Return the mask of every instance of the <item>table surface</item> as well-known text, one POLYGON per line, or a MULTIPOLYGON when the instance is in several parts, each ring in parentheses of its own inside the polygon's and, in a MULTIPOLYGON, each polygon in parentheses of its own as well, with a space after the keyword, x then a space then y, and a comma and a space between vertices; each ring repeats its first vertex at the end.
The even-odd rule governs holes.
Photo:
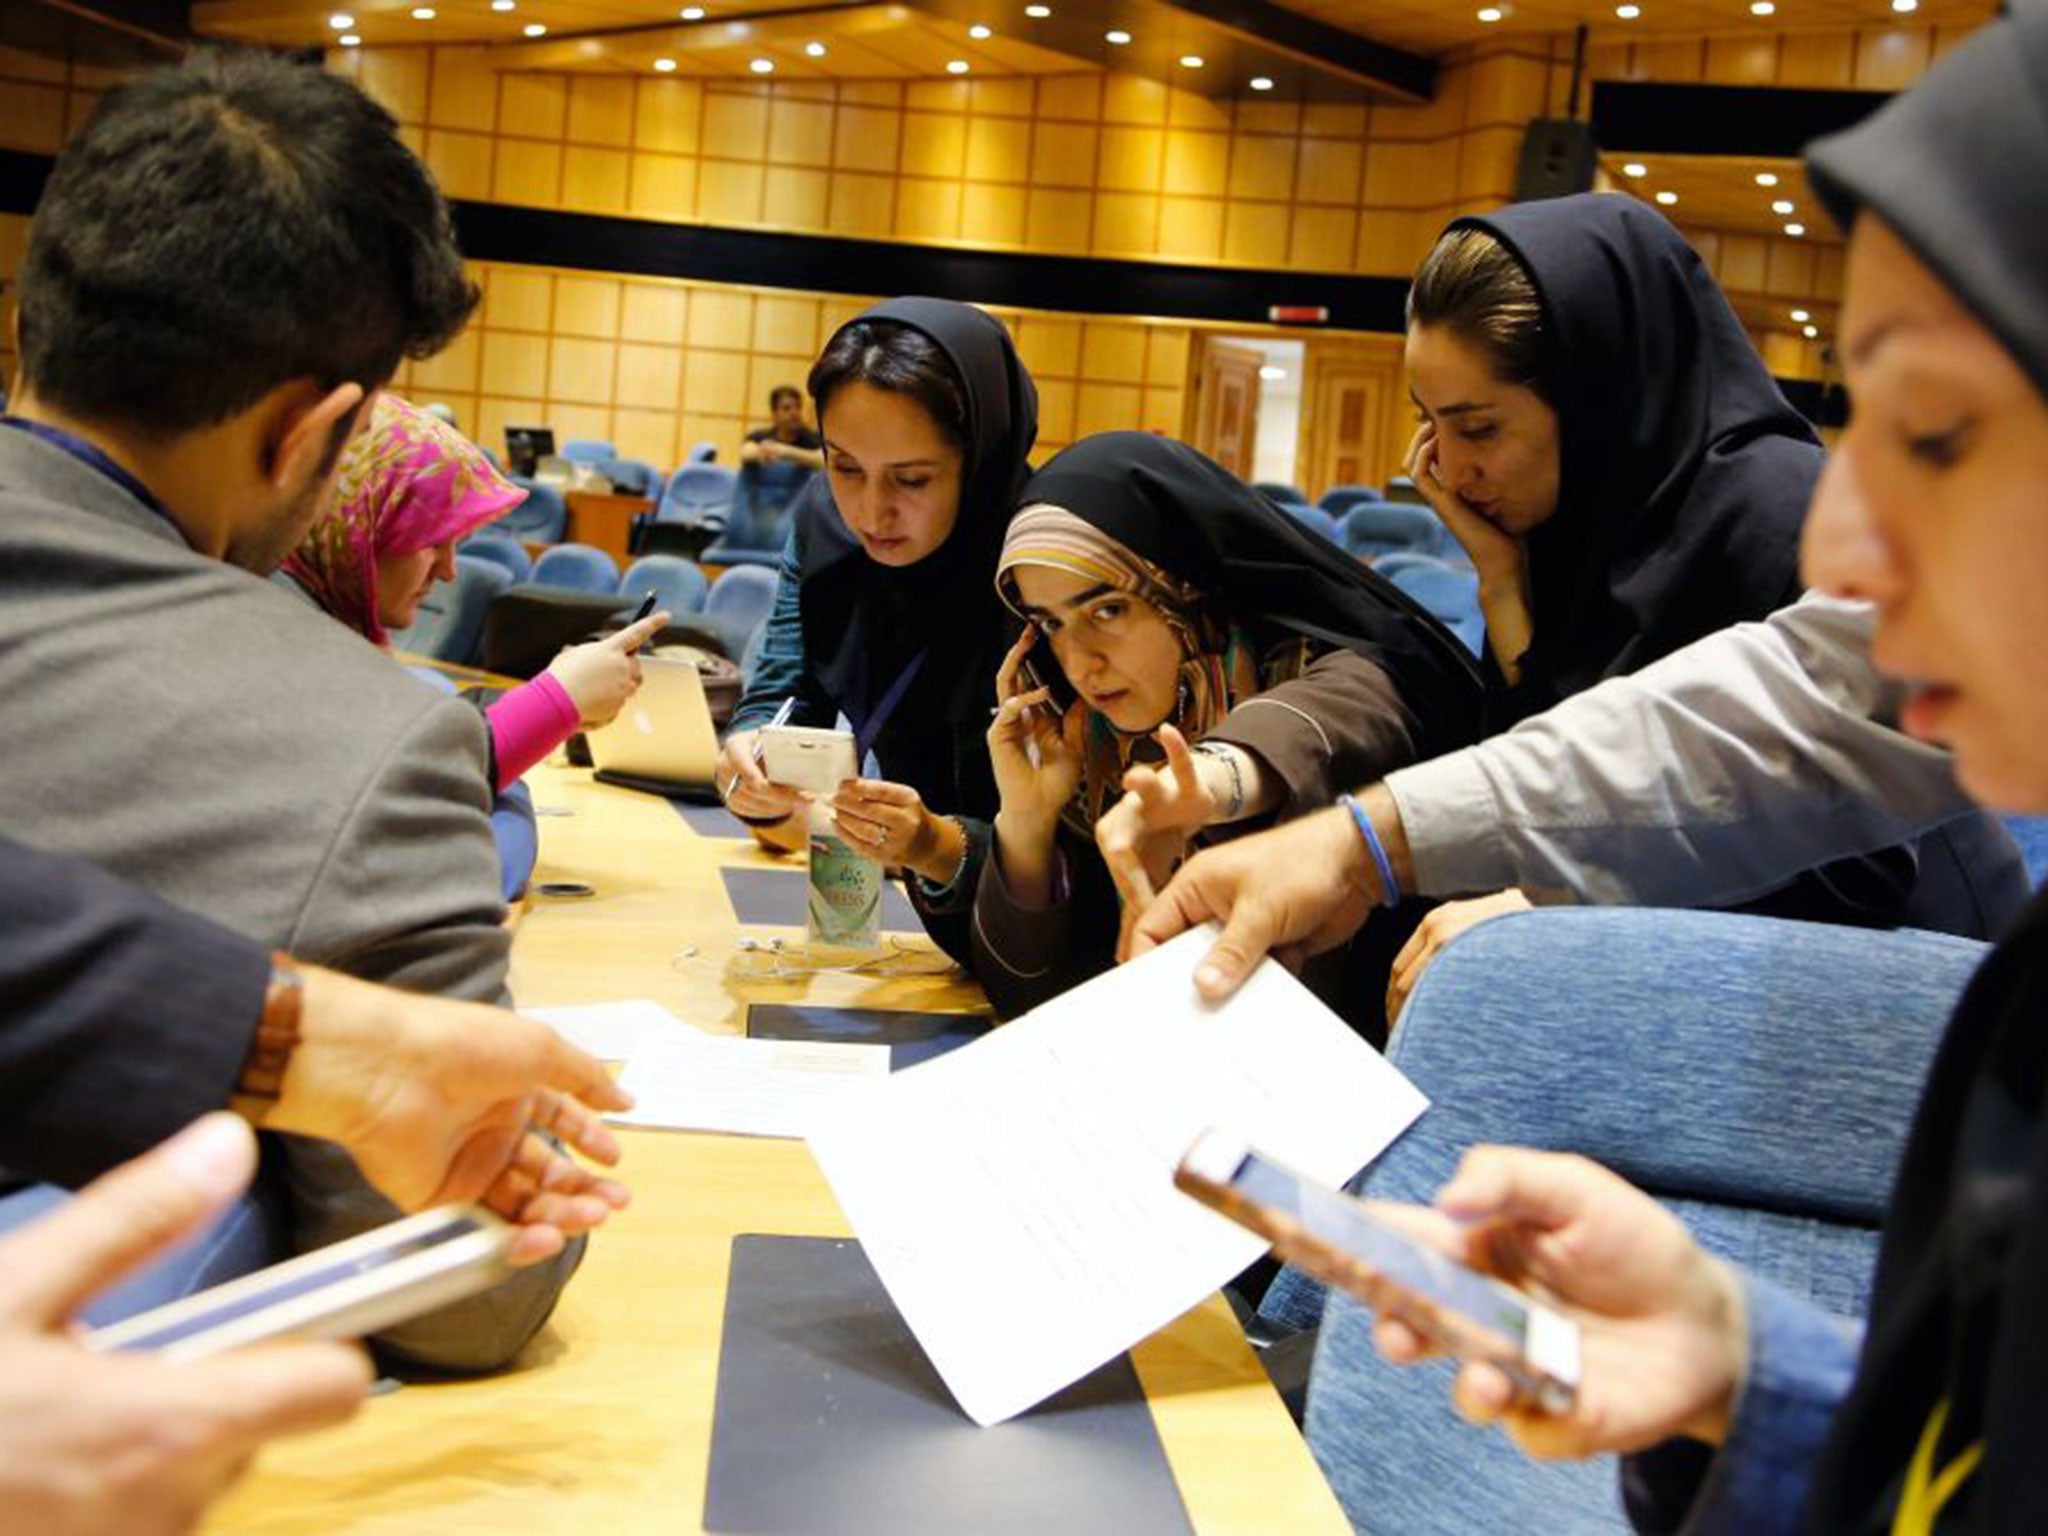
MULTIPOLYGON (((598 1234, 550 1324, 511 1372, 478 1381, 401 1387, 340 1429, 275 1446, 214 1515, 208 1530, 259 1533, 607 1533, 700 1530, 731 1238, 746 1231, 845 1237, 849 1228, 803 1143, 633 1129, 621 1133, 634 1204, 598 1234)), ((535 905, 518 922, 513 951, 513 989, 531 1007, 651 996, 697 1027, 739 1031, 749 1001, 967 1012, 982 1006, 978 990, 959 971, 877 978, 835 974, 772 982, 727 973, 741 929, 724 897, 720 867, 776 863, 749 843, 697 836, 664 800, 594 784, 586 771, 547 766, 528 777, 538 806, 569 812, 542 817, 539 879, 587 881, 596 898, 535 905)), ((1202 1534, 1347 1531, 1339 1509, 1221 1297, 1215 1297, 1132 1350, 1136 1369, 1195 1529, 1202 1534)))

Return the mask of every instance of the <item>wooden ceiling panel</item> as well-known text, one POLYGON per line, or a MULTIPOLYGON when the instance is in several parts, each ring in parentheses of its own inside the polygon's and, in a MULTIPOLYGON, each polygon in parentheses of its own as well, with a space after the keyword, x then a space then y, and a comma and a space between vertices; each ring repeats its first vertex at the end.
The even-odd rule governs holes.
POLYGON ((1996 12, 1996 0, 1921 0, 1909 16, 1896 13, 1889 0, 1774 0, 1774 12, 1761 18, 1751 13, 1751 0, 1636 0, 1637 17, 1626 21, 1617 16, 1614 0, 1472 0, 1280 0, 1288 9, 1392 45, 1434 55, 1490 38, 1517 35, 1568 33, 1587 24, 1596 42, 1613 44, 1645 39, 1885 28, 1900 25, 1973 28, 1996 12), (1483 8, 1500 12, 1498 21, 1479 20, 1483 8))

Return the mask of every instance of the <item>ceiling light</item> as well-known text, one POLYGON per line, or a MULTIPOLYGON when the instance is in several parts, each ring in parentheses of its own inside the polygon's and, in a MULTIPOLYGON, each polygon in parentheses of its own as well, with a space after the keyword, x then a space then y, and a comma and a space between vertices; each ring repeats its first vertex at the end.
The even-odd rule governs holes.
POLYGON ((1503 19, 1504 12, 1501 8, 1489 6, 1477 10, 1477 19, 1483 23, 1489 24, 1496 23, 1503 19))
POLYGON ((1045 19, 1051 16, 1051 7, 1041 4, 1034 4, 1025 6, 1025 15, 1034 19, 1045 19))
POLYGON ((432 6, 419 6, 412 9, 410 13, 413 19, 421 21, 429 21, 436 18, 437 12, 432 6))
POLYGON ((1660 206, 1675 206, 1679 200, 1676 192, 1665 190, 1654 193, 1655 200, 1660 206))
POLYGON ((1262 380, 1271 381, 1285 380, 1288 376, 1286 368, 1268 364, 1259 367, 1259 376, 1262 380))
POLYGON ((1779 177, 1774 173, 1766 171, 1757 173, 1754 180, 1758 186, 1766 188, 1775 187, 1779 182, 1779 177))
POLYGON ((1788 312, 1792 321, 1803 324, 1809 321, 1811 317, 1809 311, 1803 308, 1796 308, 1788 312))
POLYGON ((1180 57, 1178 61, 1180 67, 1191 69, 1198 69, 1204 67, 1205 61, 1201 55, 1187 54, 1180 57))
POLYGON ((969 36, 976 40, 985 40, 991 37, 993 33, 991 28, 982 24, 977 24, 969 28, 969 36))
POLYGON ((1129 44, 1132 40, 1130 32, 1118 29, 1105 32, 1105 40, 1112 45, 1121 46, 1129 44))
POLYGON ((535 22, 524 25, 523 34, 530 38, 537 38, 545 35, 548 29, 543 23, 535 22))
POLYGON ((1252 77, 1248 83, 1252 90, 1262 92, 1269 91, 1274 88, 1275 83, 1270 77, 1262 76, 1252 77))
POLYGON ((1788 237, 1797 238, 1801 237, 1807 232, 1803 223, 1793 222, 1784 225, 1784 232, 1788 237))
POLYGON ((1892 10, 1897 13, 1906 14, 1914 12, 1918 7, 1918 0, 1892 0, 1892 10))
POLYGON ((960 59, 949 60, 946 66, 947 72, 956 75, 962 75, 969 72, 970 66, 968 61, 960 59))
POLYGON ((705 12, 702 6, 690 6, 682 9, 679 14, 682 20, 694 22, 703 19, 705 12))
POLYGON ((1817 339, 1819 335, 1818 326, 1809 324, 1803 327, 1803 335, 1809 339, 1817 339))
POLYGON ((1788 199, 1777 199, 1771 205, 1773 213, 1782 216, 1791 215, 1795 210, 1795 205, 1793 201, 1788 199))
POLYGON ((749 66, 750 70, 757 74, 768 74, 774 72, 775 66, 773 60, 763 57, 758 57, 751 60, 749 66))
POLYGON ((804 51, 806 55, 812 58, 821 58, 826 56, 827 52, 826 46, 820 42, 813 41, 806 44, 804 51))
POLYGON ((362 41, 359 35, 352 33, 345 33, 337 40, 341 46, 349 48, 359 47, 362 41))
POLYGON ((515 11, 517 0, 491 0, 491 8, 494 12, 507 13, 515 11))
POLYGON ((1753 0, 1749 8, 1752 15, 1760 17, 1767 17, 1774 14, 1776 7, 1772 0, 1753 0))
POLYGON ((675 59, 668 57, 662 57, 654 60, 653 67, 656 72, 665 73, 673 73, 677 67, 677 63, 675 59))
POLYGON ((344 13, 335 13, 328 18, 329 27, 337 31, 344 31, 352 29, 355 24, 353 16, 344 13))
POLYGON ((1620 4, 1615 9, 1615 14, 1617 18, 1625 21, 1637 19, 1641 13, 1640 6, 1633 4, 1620 4))
POLYGON ((1639 179, 1647 175, 1647 166, 1640 162, 1626 162, 1621 168, 1624 176, 1633 179, 1639 179))

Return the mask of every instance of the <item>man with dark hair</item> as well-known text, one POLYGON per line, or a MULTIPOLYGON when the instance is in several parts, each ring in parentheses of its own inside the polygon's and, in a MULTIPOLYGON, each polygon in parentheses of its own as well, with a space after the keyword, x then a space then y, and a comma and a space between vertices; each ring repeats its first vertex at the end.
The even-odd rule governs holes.
MULTIPOLYGON (((420 685, 369 646, 260 578, 297 543, 328 492, 339 449, 402 357, 429 355, 459 330, 475 304, 440 194, 382 109, 342 79, 257 54, 204 54, 110 90, 60 159, 34 220, 20 283, 21 377, 0 435, 0 689, 9 698, 7 751, 0 755, 0 828, 48 850, 83 855, 115 875, 274 949, 358 977, 471 999, 503 1000, 507 947, 490 830, 483 721, 469 706, 420 685)), ((580 1242, 489 1292, 380 1335, 385 1350, 436 1367, 485 1370, 505 1363, 543 1323, 581 1253, 580 1242)), ((396 1216, 338 1145, 283 1135, 275 1164, 289 1193, 293 1246, 321 1246, 396 1216)))
POLYGON ((748 433, 740 451, 741 463, 749 465, 789 463, 814 472, 823 468, 822 439, 805 424, 803 395, 795 385, 783 384, 772 389, 770 398, 772 423, 748 433))
POLYGON ((741 464, 723 543, 747 549, 770 550, 780 549, 786 512, 815 472, 823 468, 822 438, 804 423, 804 396, 794 385, 782 384, 771 390, 772 425, 749 432, 741 448, 741 464))

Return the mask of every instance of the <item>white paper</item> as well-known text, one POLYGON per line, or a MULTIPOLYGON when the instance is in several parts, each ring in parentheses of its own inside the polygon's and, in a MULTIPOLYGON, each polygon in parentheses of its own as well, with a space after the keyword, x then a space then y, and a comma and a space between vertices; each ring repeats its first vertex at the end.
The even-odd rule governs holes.
POLYGON ((894 1302, 961 1406, 978 1424, 995 1424, 1031 1407, 1170 1322, 1233 1277, 1264 1249, 1261 1240, 1181 1193, 1171 1182, 1178 1160, 1202 1131, 1218 1125, 1309 1176, 1338 1185, 1379 1154, 1427 1105, 1421 1093, 1280 966, 1268 961, 1229 1002, 1214 1008, 1196 997, 1192 975, 1217 933, 1198 930, 1060 997, 977 1042, 879 1083, 808 1137, 827 1179, 894 1302))
POLYGON ((886 1045, 783 1041, 693 1034, 644 1036, 626 1062, 619 1082, 637 1099, 634 1110, 608 1117, 618 1123, 783 1138, 802 1138, 823 1114, 841 1107, 849 1095, 869 1090, 889 1073, 889 1049, 886 1045))
POLYGON ((701 1033, 652 999, 644 999, 521 1010, 525 1016, 548 1024, 571 1043, 604 1061, 625 1061, 641 1038, 685 1031, 694 1036, 701 1033))

